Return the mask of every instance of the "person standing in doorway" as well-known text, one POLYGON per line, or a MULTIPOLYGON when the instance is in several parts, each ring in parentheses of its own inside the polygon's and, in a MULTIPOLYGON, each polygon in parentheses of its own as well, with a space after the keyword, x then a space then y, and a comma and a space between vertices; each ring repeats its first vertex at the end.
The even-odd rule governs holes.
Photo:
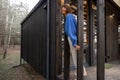
MULTIPOLYGON (((64 25, 65 23, 65 28, 64 28, 66 36, 67 36, 70 48, 70 52, 72 56, 73 62, 76 69, 77 69, 77 50, 80 50, 80 47, 77 43, 78 38, 77 37, 77 21, 75 15, 74 17, 74 13, 73 15, 72 12, 71 8, 69 4, 64 4, 61 8, 61 12, 64 16, 65 17, 65 21, 64 25)), ((88 75, 87 74, 85 67, 83 67, 84 71, 84 76, 88 75)), ((75 71, 75 75, 78 75, 76 73, 78 72, 75 71)))

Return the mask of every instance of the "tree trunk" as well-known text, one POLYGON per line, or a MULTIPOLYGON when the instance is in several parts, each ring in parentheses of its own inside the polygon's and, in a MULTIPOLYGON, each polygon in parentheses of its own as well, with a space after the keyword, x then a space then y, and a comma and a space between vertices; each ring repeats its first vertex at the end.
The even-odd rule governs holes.
MULTIPOLYGON (((7 50, 9 46, 11 38, 11 35, 12 31, 11 33, 12 29, 12 25, 10 25, 8 37, 7 35, 6 40, 5 46, 3 58, 4 60, 6 58, 7 50)), ((13 15, 11 22, 12 23, 13 23, 14 17, 13 15)))

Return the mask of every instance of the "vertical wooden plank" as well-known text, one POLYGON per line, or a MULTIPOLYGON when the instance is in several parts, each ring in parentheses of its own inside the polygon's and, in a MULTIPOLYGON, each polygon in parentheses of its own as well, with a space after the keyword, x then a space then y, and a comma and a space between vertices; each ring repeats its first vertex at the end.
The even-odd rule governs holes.
POLYGON ((60 0, 56 0, 56 33, 57 31, 56 36, 56 74, 59 75, 62 73, 62 40, 61 42, 62 36, 62 30, 61 19, 61 15, 60 11, 61 7, 60 0))
POLYGON ((48 80, 56 80, 56 27, 55 29, 56 25, 56 14, 55 9, 56 11, 56 5, 55 7, 56 3, 56 0, 50 0, 50 79, 48 80))
POLYGON ((47 55, 46 60, 46 79, 49 80, 50 76, 49 78, 50 74, 49 76, 50 66, 50 60, 49 62, 50 58, 49 56, 50 56, 49 50, 50 51, 49 43, 50 45, 49 41, 50 37, 49 35, 50 25, 50 0, 47 0, 47 52, 46 57, 47 55))
POLYGON ((64 80, 69 80, 70 76, 70 50, 68 40, 67 41, 67 36, 65 34, 64 39, 64 80))
POLYGON ((87 56, 88 54, 88 60, 87 60, 90 66, 92 66, 93 62, 92 58, 93 60, 93 15, 92 4, 92 0, 88 0, 88 16, 89 14, 88 21, 88 51, 87 56))
POLYGON ((78 45, 80 45, 80 50, 78 51, 77 58, 77 80, 83 80, 83 50, 84 52, 83 45, 83 30, 84 24, 83 26, 84 20, 84 0, 77 0, 78 6, 78 19, 77 17, 78 21, 78 45))
POLYGON ((62 32, 62 28, 60 24, 61 24, 61 18, 60 9, 60 5, 57 3, 60 1, 56 0, 50 0, 50 80, 56 80, 56 76, 57 74, 61 74, 62 72, 62 48, 61 44, 62 46, 61 42, 62 32))
MULTIPOLYGON (((64 35, 64 80, 69 80, 70 76, 70 50, 68 40, 66 35, 64 35)), ((69 3, 71 1, 69 0, 64 0, 64 3, 69 3)))
POLYGON ((97 46, 98 50, 97 57, 97 80, 104 80, 105 71, 104 70, 105 55, 105 0, 97 0, 97 18, 98 16, 97 20, 98 30, 97 29, 98 33, 98 42, 97 46))

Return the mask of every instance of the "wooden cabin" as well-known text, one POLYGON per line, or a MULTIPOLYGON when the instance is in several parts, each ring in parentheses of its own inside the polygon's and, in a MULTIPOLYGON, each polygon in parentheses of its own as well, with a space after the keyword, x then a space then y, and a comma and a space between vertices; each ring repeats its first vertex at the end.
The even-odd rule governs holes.
POLYGON ((70 72, 70 66, 69 68, 70 62, 70 57, 69 46, 66 37, 64 37, 64 70, 63 72, 62 65, 62 56, 62 29, 63 29, 61 21, 62 20, 60 11, 61 7, 61 5, 65 3, 69 3, 73 5, 77 8, 77 12, 78 20, 78 31, 79 32, 78 36, 78 42, 80 46, 81 44, 81 49, 78 53, 78 70, 77 68, 78 74, 77 79, 79 80, 83 80, 83 57, 84 51, 85 49, 86 55, 86 63, 90 66, 97 64, 97 80, 104 80, 104 64, 105 60, 107 62, 115 60, 120 58, 120 44, 118 44, 118 40, 120 31, 120 7, 112 0, 40 0, 36 6, 34 8, 23 21, 21 24, 21 59, 23 59, 28 63, 38 72, 44 77, 48 80, 58 80, 57 75, 62 74, 60 73, 64 72, 64 80, 69 80, 70 72), (84 43, 88 46, 84 49, 84 43), (86 37, 82 36, 86 34, 86 37))
POLYGON ((118 36, 119 32, 118 34, 118 28, 120 24, 120 7, 115 4, 115 2, 110 1, 106 1, 106 31, 105 29, 106 33, 106 60, 107 62, 115 60, 120 59, 120 50, 119 52, 120 48, 118 47, 119 45, 118 40, 118 36))

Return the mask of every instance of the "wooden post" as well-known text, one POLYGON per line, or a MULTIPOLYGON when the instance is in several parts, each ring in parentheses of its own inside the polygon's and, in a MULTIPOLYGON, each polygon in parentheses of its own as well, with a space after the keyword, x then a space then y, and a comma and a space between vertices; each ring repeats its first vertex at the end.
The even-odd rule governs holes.
POLYGON ((105 71, 104 70, 105 55, 105 0, 97 0, 97 21, 98 31, 97 29, 98 33, 98 42, 97 46, 98 50, 97 57, 97 80, 104 80, 105 71))
POLYGON ((64 80, 69 80, 70 76, 70 50, 69 45, 66 34, 64 37, 65 37, 64 40, 64 80))
POLYGON ((80 50, 78 51, 77 58, 77 80, 83 80, 83 50, 84 52, 83 45, 83 30, 84 24, 83 26, 84 20, 84 0, 77 0, 78 6, 78 19, 77 17, 78 21, 77 19, 78 23, 78 45, 80 45, 80 50))
POLYGON ((49 51, 50 57, 50 70, 49 74, 50 76, 49 80, 56 80, 56 0, 50 0, 50 21, 49 25, 50 23, 50 28, 48 29, 50 29, 49 33, 50 37, 49 40, 50 38, 50 45, 49 43, 50 49, 50 53, 49 51))
POLYGON ((50 52, 49 48, 50 49, 49 45, 49 41, 50 37, 49 36, 50 22, 50 0, 47 0, 47 55, 46 59, 47 57, 46 62, 46 79, 49 80, 50 76, 49 74, 50 70, 49 66, 50 68, 50 60, 49 62, 50 58, 49 56, 50 56, 49 50, 50 52))
POLYGON ((49 22, 50 26, 50 29, 49 27, 50 32, 49 30, 50 36, 49 41, 50 39, 49 45, 50 43, 49 47, 50 45, 49 49, 50 47, 50 79, 48 80, 56 80, 56 77, 57 75, 62 73, 62 43, 61 45, 62 41, 61 43, 62 34, 61 19, 60 8, 61 6, 59 4, 59 0, 50 0, 50 12, 49 10, 50 14, 50 19, 49 17, 50 23, 49 22))
POLYGON ((56 0, 56 74, 59 75, 62 73, 62 40, 61 42, 62 36, 62 30, 61 17, 61 12, 60 11, 61 7, 61 3, 60 5, 59 0, 56 0))
MULTIPOLYGON (((70 51, 69 44, 67 38, 66 34, 65 36, 64 34, 64 80, 69 80, 70 76, 70 51)), ((64 3, 69 3, 71 1, 69 0, 64 0, 64 3)))
POLYGON ((89 14, 88 19, 88 52, 87 55, 88 55, 87 59, 88 57, 87 61, 90 66, 92 66, 93 60, 92 61, 93 57, 93 15, 92 4, 92 0, 88 0, 88 16, 89 14))

